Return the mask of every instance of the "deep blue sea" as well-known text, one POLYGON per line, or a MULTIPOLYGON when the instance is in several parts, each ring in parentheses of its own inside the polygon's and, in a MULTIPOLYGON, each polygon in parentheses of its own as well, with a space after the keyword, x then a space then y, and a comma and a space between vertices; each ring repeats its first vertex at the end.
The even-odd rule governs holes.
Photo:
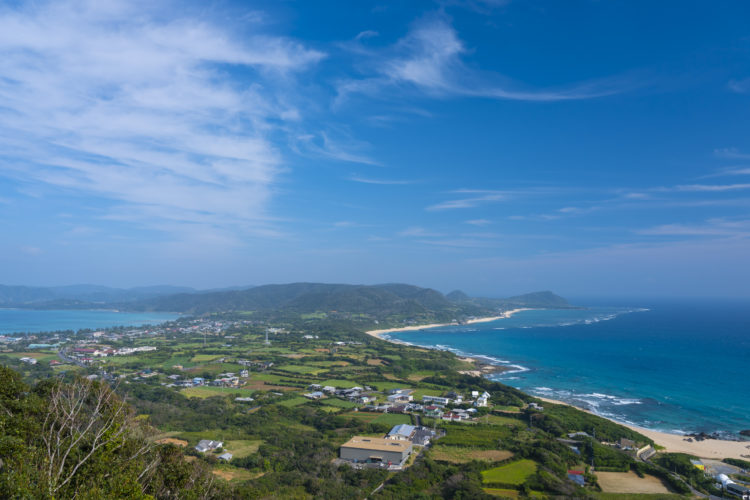
POLYGON ((390 338, 421 346, 450 350, 460 354, 483 355, 491 362, 509 366, 513 370, 491 377, 531 394, 565 401, 613 419, 651 429, 675 433, 696 432, 716 432, 737 438, 737 431, 750 428, 750 302, 693 301, 676 303, 657 302, 629 307, 599 306, 578 310, 535 310, 519 312, 510 318, 487 323, 387 334, 390 338))
POLYGON ((138 326, 148 324, 157 324, 176 319, 179 315, 171 313, 132 313, 98 310, 36 310, 14 309, 0 309, 0 334, 44 332, 62 330, 76 330, 88 328, 93 329, 118 326, 138 326))

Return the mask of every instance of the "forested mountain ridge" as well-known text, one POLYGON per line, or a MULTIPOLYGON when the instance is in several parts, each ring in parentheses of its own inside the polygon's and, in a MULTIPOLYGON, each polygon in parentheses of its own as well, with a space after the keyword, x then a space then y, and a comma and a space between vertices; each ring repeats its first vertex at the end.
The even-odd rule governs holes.
POLYGON ((470 297, 459 290, 445 295, 433 289, 398 283, 370 285, 313 283, 273 284, 254 287, 200 291, 184 287, 160 286, 119 289, 93 285, 77 285, 62 287, 47 287, 0 286, 0 306, 40 309, 92 309, 103 308, 133 311, 164 311, 188 314, 247 311, 279 311, 301 314, 324 312, 345 315, 365 315, 373 319, 402 318, 449 321, 478 316, 489 316, 501 311, 520 307, 541 308, 560 308, 571 307, 566 300, 550 292, 538 292, 502 299, 470 297))
POLYGON ((471 304, 480 307, 492 309, 535 308, 542 308, 565 309, 574 307, 564 298, 549 291, 534 292, 505 298, 492 298, 470 297, 459 289, 446 295, 446 298, 455 303, 465 305, 471 304))
POLYGON ((126 289, 95 285, 82 285, 45 287, 0 285, 0 306, 47 308, 59 307, 64 308, 76 308, 81 305, 104 304, 142 300, 164 295, 196 292, 193 288, 165 285, 135 287, 126 289))
POLYGON ((449 294, 450 298, 435 290, 406 284, 357 285, 312 283, 291 283, 293 284, 265 285, 243 290, 165 296, 130 304, 128 308, 145 310, 179 312, 195 314, 220 311, 283 310, 296 313, 331 312, 354 314, 366 314, 381 318, 393 316, 428 316, 447 321, 473 316, 491 315, 503 310, 519 307, 571 307, 566 300, 549 292, 538 292, 505 299, 470 298, 464 294, 449 294))

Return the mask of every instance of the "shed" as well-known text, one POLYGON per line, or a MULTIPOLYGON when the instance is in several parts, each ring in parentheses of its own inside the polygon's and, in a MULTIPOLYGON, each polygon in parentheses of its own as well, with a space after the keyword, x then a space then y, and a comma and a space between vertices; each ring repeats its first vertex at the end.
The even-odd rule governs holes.
POLYGON ((340 455, 341 459, 357 462, 380 463, 385 463, 401 465, 407 460, 412 450, 412 446, 411 442, 386 439, 382 438, 356 436, 340 447, 340 455))

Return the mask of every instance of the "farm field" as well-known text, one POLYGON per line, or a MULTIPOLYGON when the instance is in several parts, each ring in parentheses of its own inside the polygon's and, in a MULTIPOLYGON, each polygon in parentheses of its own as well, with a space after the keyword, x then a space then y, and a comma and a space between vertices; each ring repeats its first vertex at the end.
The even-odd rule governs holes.
POLYGON ((670 492, 659 478, 647 475, 641 479, 633 470, 626 473, 612 472, 596 472, 597 479, 604 493, 654 493, 658 494, 670 492))
POLYGON ((594 494, 595 498, 602 500, 681 500, 685 500, 684 496, 676 494, 656 494, 640 493, 642 494, 634 493, 608 493, 598 492, 594 494))
POLYGON ((488 470, 482 471, 483 482, 488 483, 501 483, 511 485, 520 485, 524 483, 529 476, 536 472, 537 464, 531 460, 526 459, 504 465, 488 470))
POLYGON ((433 447, 430 453, 433 459, 453 463, 466 463, 475 460, 482 460, 494 462, 506 460, 513 456, 512 452, 505 450, 488 450, 468 447, 448 446, 444 446, 440 445, 438 440, 438 444, 433 447))
POLYGON ((255 453, 263 442, 262 440, 229 440, 224 445, 224 449, 229 452, 232 453, 234 458, 242 458, 255 453))
POLYGON ((187 397, 206 398, 221 395, 234 395, 242 397, 251 396, 255 391, 247 389, 241 388, 212 387, 210 386, 199 386, 197 387, 190 387, 182 389, 180 392, 187 397))
POLYGON ((312 401, 302 396, 298 396, 293 398, 281 401, 277 404, 289 408, 301 405, 310 401, 312 401))

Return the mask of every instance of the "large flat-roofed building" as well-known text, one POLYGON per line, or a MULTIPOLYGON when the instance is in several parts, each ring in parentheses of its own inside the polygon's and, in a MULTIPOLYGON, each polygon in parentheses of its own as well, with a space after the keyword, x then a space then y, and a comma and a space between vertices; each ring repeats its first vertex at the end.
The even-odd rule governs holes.
POLYGON ((412 443, 407 441, 400 441, 382 438, 355 436, 342 446, 340 450, 340 458, 346 460, 357 462, 384 463, 390 463, 396 465, 404 464, 412 451, 412 443))

